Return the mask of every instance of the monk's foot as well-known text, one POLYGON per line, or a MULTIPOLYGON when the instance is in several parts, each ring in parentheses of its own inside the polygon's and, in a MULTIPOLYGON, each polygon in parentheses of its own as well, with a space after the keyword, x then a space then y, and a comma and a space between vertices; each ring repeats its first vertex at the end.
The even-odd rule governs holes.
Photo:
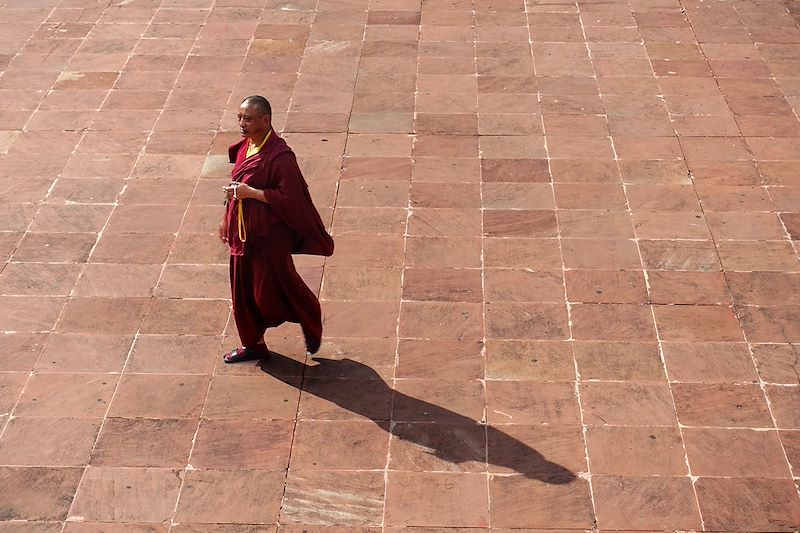
POLYGON ((224 362, 230 364, 253 360, 258 360, 266 357, 270 354, 265 344, 259 344, 254 347, 239 347, 226 354, 223 358, 224 362))
POLYGON ((307 351, 307 355, 312 355, 316 354, 319 350, 321 345, 321 339, 313 339, 307 338, 305 339, 307 351))

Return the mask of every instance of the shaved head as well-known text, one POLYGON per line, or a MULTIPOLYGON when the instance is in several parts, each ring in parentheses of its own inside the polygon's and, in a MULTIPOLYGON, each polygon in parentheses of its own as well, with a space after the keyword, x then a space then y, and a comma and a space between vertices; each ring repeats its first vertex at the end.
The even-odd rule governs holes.
POLYGON ((268 100, 262 96, 257 95, 253 95, 246 98, 241 102, 241 107, 251 106, 257 109, 261 112, 266 115, 271 115, 271 106, 268 100))

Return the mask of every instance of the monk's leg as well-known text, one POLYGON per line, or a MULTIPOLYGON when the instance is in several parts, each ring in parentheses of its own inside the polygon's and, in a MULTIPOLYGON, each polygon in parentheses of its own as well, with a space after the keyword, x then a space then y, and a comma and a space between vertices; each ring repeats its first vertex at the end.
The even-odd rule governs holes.
POLYGON ((263 337, 266 329, 265 319, 256 301, 252 290, 253 284, 253 258, 249 256, 231 256, 230 263, 230 274, 233 316, 243 347, 254 347, 264 343, 263 337))
POLYGON ((263 250, 263 263, 269 266, 260 271, 255 272, 255 285, 257 292, 257 301, 267 319, 268 326, 280 324, 285 321, 300 323, 305 337, 308 350, 313 353, 318 350, 322 334, 322 321, 320 304, 315 294, 305 283, 295 268, 291 254, 293 236, 288 229, 274 227, 263 250))

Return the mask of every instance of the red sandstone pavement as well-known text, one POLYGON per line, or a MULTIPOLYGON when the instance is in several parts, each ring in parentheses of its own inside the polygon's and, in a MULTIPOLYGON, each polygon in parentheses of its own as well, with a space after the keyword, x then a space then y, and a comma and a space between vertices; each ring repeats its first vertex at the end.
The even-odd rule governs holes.
POLYGON ((800 528, 800 364, 800 33, 797 0, 293 0, 0 0, 0 372, 0 533, 335 532, 601 530, 791 531, 800 528), (297 152, 314 196, 338 243, 332 259, 298 258, 304 275, 322 294, 327 339, 317 361, 305 360, 297 326, 284 327, 268 338, 276 356, 261 365, 224 366, 219 354, 235 345, 229 316, 226 252, 214 237, 238 101, 257 92, 273 101, 275 123, 297 152))

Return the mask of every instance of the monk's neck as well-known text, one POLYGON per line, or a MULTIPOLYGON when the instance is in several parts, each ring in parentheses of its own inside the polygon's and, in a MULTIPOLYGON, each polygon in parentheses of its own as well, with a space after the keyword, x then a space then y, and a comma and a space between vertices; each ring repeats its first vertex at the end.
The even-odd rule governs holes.
POLYGON ((254 146, 261 146, 265 141, 268 136, 272 133, 272 129, 271 128, 268 130, 262 135, 258 137, 250 139, 250 143, 254 146))

